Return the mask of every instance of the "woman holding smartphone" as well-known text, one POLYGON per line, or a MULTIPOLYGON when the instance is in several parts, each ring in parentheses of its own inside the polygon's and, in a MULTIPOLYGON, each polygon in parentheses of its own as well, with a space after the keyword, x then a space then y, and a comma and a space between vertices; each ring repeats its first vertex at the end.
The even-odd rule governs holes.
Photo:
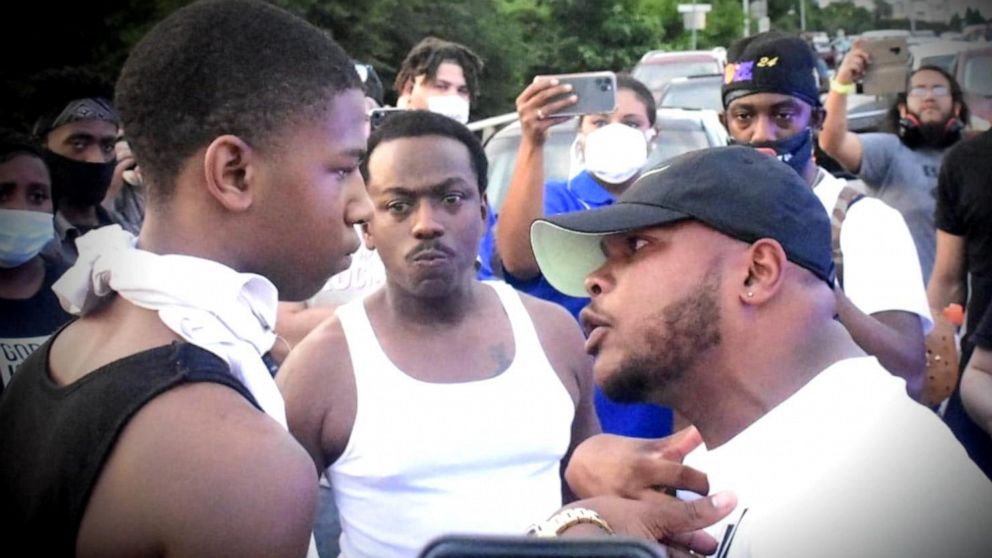
MULTIPOLYGON (((504 280, 520 290, 566 307, 576 318, 589 299, 571 297, 558 292, 541 275, 530 244, 530 224, 539 217, 604 206, 613 202, 638 176, 648 156, 650 143, 655 134, 656 106, 653 96, 644 84, 628 75, 616 75, 616 110, 610 113, 593 113, 580 115, 575 148, 583 170, 565 181, 544 181, 544 147, 550 127, 568 121, 571 117, 556 114, 574 112, 569 109, 580 102, 570 85, 553 76, 542 76, 526 87, 516 100, 521 129, 521 141, 510 185, 495 226, 495 246, 502 265, 504 280)), ((651 405, 614 404, 596 390, 596 407, 604 432, 645 437, 660 437, 671 433, 672 411, 651 405)), ((494 254, 483 253, 483 261, 492 261, 494 254)))

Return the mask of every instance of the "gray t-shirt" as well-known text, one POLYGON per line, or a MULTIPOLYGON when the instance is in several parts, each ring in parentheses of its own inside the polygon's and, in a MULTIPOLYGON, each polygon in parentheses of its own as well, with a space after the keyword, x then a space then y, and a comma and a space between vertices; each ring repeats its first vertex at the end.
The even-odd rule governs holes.
POLYGON ((901 213, 909 228, 918 253, 924 282, 928 280, 933 267, 936 247, 936 230, 934 216, 936 202, 935 191, 940 167, 945 149, 911 149, 905 146, 897 135, 886 133, 860 134, 863 152, 859 176, 866 184, 869 195, 880 199, 901 213))

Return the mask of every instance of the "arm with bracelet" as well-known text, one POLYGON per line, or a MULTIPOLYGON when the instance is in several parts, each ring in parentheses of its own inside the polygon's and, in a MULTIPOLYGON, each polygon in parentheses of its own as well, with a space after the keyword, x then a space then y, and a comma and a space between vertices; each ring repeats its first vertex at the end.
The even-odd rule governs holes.
POLYGON ((847 121, 847 97, 856 91, 856 82, 862 78, 870 62, 870 55, 856 42, 844 58, 831 82, 825 105, 826 115, 818 139, 821 149, 840 163, 849 172, 856 173, 860 171, 863 151, 861 140, 856 133, 849 131, 847 121))
POLYGON ((600 496, 577 501, 561 509, 546 520, 530 527, 528 534, 539 537, 587 537, 621 535, 656 541, 671 547, 711 555, 717 548, 719 542, 701 530, 705 527, 711 525, 729 514, 737 505, 736 496, 731 492, 724 491, 710 496, 690 501, 684 501, 660 492, 646 494, 637 500, 614 496, 600 496))

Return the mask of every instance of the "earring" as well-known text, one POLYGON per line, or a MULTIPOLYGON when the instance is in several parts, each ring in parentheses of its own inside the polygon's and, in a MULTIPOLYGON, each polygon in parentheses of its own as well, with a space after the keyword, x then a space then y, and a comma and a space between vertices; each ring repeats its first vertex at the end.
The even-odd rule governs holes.
POLYGON ((749 291, 746 294, 746 295, 748 298, 752 298, 753 296, 753 292, 749 291))

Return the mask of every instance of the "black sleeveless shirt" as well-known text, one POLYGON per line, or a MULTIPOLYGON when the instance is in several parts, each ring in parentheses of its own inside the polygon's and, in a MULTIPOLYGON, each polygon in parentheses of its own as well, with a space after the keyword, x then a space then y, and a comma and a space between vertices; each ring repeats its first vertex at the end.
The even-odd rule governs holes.
POLYGON ((70 385, 58 386, 48 375, 49 340, 26 359, 0 398, 0 533, 0 539, 8 550, 19 548, 29 556, 74 556, 79 527, 93 488, 118 437, 131 418, 153 398, 177 386, 195 382, 211 382, 229 386, 261 410, 249 391, 231 374, 226 363, 212 353, 188 343, 175 343, 131 355, 102 367, 70 385))

